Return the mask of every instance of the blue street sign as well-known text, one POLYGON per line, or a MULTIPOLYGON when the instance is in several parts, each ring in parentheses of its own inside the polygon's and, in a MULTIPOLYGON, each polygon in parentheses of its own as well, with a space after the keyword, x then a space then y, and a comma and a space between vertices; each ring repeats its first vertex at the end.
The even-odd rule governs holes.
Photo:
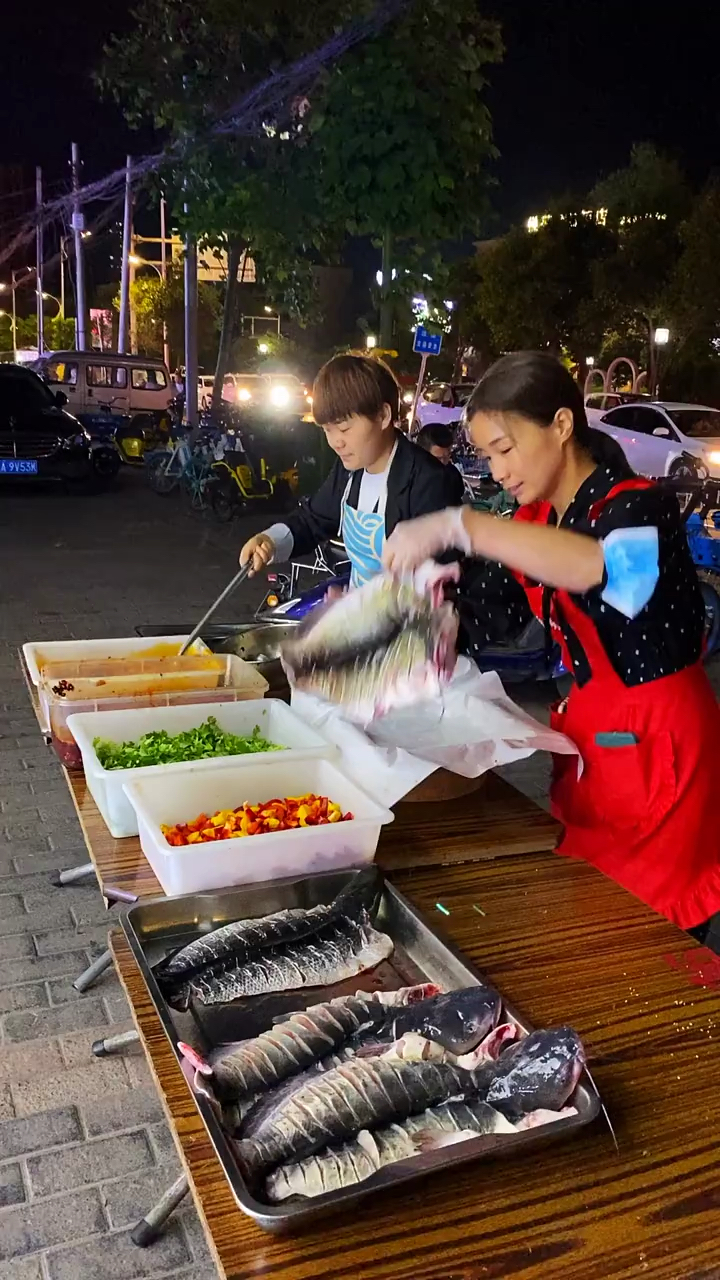
POLYGON ((442 334, 438 333, 430 333, 422 326, 418 325, 415 332, 413 351, 425 355, 437 355, 440 353, 442 341, 442 334))

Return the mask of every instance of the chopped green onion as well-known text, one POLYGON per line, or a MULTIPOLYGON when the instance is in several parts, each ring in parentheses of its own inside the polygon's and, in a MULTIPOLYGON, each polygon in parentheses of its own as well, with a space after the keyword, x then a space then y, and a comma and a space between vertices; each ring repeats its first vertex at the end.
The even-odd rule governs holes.
POLYGON ((262 737, 257 725, 250 736, 239 736, 222 730, 215 717, 211 716, 197 728, 172 735, 165 730, 148 732, 135 741, 129 741, 120 744, 97 737, 93 743, 100 765, 107 770, 128 769, 212 758, 283 750, 284 748, 262 737))

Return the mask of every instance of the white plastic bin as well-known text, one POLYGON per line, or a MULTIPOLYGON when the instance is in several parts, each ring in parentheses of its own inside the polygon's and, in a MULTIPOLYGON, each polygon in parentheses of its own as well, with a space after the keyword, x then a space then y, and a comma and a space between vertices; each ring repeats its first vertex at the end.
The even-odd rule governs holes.
POLYGON ((135 811, 123 788, 126 781, 180 771, 206 770, 220 764, 226 767, 230 764, 244 768, 275 757, 277 753, 261 753, 119 770, 106 770, 99 761, 92 742, 97 737, 119 743, 138 740, 145 733, 164 730, 172 734, 199 727, 212 715, 223 730, 242 736, 250 735, 257 725, 265 738, 288 749, 283 758, 300 759, 336 756, 337 749, 309 726, 281 700, 264 699, 255 701, 213 703, 95 712, 71 715, 68 719, 68 727, 80 750, 88 787, 111 834, 118 839, 139 834, 135 811))
POLYGON ((180 765, 176 772, 157 771, 155 776, 132 779, 123 784, 136 811, 141 848, 167 895, 177 895, 259 881, 365 865, 374 858, 382 825, 393 820, 394 815, 371 799, 332 762, 322 759, 288 760, 276 755, 253 765, 229 767, 217 760, 210 769, 192 770, 180 765), (179 847, 168 845, 160 826, 192 821, 201 813, 211 815, 220 809, 308 793, 326 796, 354 815, 353 821, 179 847))
MULTIPOLYGON (((177 655, 187 636, 128 637, 122 638, 27 642, 23 645, 22 650, 30 677, 34 685, 38 686, 40 682, 40 671, 45 664, 52 662, 79 661, 90 659, 105 660, 130 657, 167 657, 177 655)), ((209 653, 208 646, 198 638, 191 647, 190 653, 209 653)))

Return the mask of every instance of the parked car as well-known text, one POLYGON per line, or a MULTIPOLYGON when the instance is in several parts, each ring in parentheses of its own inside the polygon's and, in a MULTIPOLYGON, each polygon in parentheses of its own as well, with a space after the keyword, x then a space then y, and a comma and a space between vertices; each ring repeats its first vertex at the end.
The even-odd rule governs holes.
POLYGON ((94 416, 103 410, 132 417, 141 414, 158 420, 164 415, 175 392, 168 369, 161 359, 95 350, 91 351, 57 351, 40 356, 31 367, 53 388, 60 388, 66 396, 69 410, 80 419, 94 416))
POLYGON ((432 423, 441 423, 451 425, 461 421, 464 409, 475 384, 470 382, 456 383, 435 382, 429 384, 422 392, 418 401, 414 430, 432 423))
POLYGON ((30 369, 12 364, 0 364, 0 477, 19 476, 30 478, 63 480, 68 483, 91 483, 95 480, 111 480, 120 468, 120 457, 116 448, 111 444, 94 445, 87 429, 65 409, 67 398, 63 391, 53 392, 39 376, 30 369))
POLYGON ((652 477, 720 476, 720 411, 706 406, 656 401, 643 401, 619 406, 602 415, 594 425, 617 439, 634 471, 652 477))
POLYGON ((585 401, 586 412, 589 424, 595 426, 604 413, 618 406, 650 400, 649 393, 637 392, 618 392, 593 393, 586 396, 585 401))

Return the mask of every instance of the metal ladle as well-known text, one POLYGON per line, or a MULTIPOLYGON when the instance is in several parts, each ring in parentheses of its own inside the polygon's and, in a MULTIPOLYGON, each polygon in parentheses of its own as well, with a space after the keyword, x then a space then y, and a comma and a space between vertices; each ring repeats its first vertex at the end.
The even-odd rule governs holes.
POLYGON ((239 571, 228 584, 210 607, 183 644, 179 652, 179 656, 183 656, 199 636, 203 628, 219 607, 247 577, 252 566, 252 557, 244 564, 239 571))

